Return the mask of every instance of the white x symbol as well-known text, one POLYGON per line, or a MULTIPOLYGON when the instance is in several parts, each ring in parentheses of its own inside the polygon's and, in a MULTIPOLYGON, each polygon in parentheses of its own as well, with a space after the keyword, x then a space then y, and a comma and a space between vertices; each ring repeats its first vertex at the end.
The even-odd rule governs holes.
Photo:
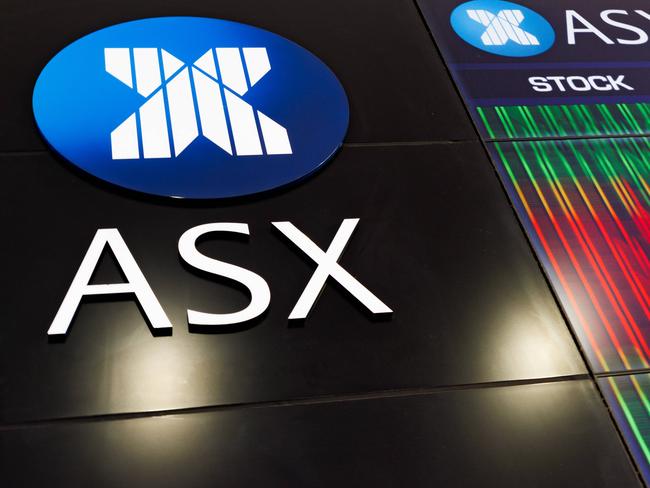
POLYGON ((230 155, 244 156, 293 154, 286 129, 241 98, 246 92, 271 70, 266 48, 223 48, 209 49, 190 67, 161 48, 105 48, 104 53, 107 72, 147 99, 142 106, 111 132, 112 159, 168 158, 179 155, 201 134, 230 155))
POLYGON ((374 314, 389 314, 393 311, 388 307, 371 292, 337 263, 360 219, 356 218, 344 220, 326 252, 322 251, 316 244, 290 222, 275 222, 271 224, 278 229, 309 257, 318 264, 317 268, 290 314, 289 320, 305 319, 319 296, 329 276, 333 278, 374 314))
POLYGON ((524 16, 521 10, 501 10, 495 15, 486 10, 467 10, 468 17, 486 27, 485 31, 481 36, 481 40, 483 44, 488 46, 495 45, 505 45, 509 40, 521 45, 539 45, 539 40, 535 36, 521 28, 520 25, 524 18, 524 16))

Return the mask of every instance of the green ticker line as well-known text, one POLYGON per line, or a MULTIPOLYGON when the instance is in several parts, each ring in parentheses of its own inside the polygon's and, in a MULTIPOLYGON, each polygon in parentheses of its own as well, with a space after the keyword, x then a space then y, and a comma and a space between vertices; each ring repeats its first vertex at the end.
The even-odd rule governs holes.
POLYGON ((477 112, 490 138, 539 138, 544 137, 642 135, 650 133, 650 103, 624 103, 600 104, 576 104, 525 106, 521 105, 477 107, 477 112))
POLYGON ((621 393, 615 381, 611 378, 609 378, 610 385, 615 395, 633 434, 647 461, 650 462, 650 451, 643 435, 640 430, 635 418, 630 409, 627 400, 621 393))

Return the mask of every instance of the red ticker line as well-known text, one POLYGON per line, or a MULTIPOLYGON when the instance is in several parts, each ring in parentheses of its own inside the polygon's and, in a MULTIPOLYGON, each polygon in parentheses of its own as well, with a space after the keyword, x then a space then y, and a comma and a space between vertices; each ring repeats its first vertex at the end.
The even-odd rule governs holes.
POLYGON ((507 159, 503 153, 499 143, 496 143, 495 146, 500 155, 516 192, 526 211, 528 218, 531 223, 553 268, 553 270, 562 287, 569 302, 568 306, 573 311, 580 325, 587 336, 591 349, 598 359, 598 361, 604 370, 609 370, 607 362, 591 329, 588 322, 584 316, 572 289, 569 285, 552 247, 549 243, 527 198, 520 185, 513 173, 507 159))
MULTIPOLYGON (((640 332, 638 326, 624 300, 601 255, 597 246, 586 228, 584 219, 578 214, 561 181, 554 172, 552 166, 547 162, 549 171, 553 178, 549 181, 554 194, 564 213, 565 218, 569 223, 581 246, 603 289, 619 320, 623 325, 626 333, 634 345, 635 349, 646 366, 648 365, 646 355, 650 355, 650 351, 646 342, 640 332), (639 342, 645 354, 639 350, 639 342)), ((588 208, 592 205, 584 192, 578 179, 572 174, 572 181, 575 187, 583 197, 588 208)), ((566 160, 558 150, 557 157, 566 165, 566 160)), ((605 230, 602 235, 608 240, 608 234, 605 230)), ((571 171, 570 167, 566 168, 571 171)))
POLYGON ((650 257, 650 213, 648 209, 650 194, 645 178, 649 169, 641 148, 634 142, 595 140, 502 142, 495 145, 502 165, 526 214, 526 223, 544 260, 552 269, 552 278, 579 337, 586 339, 585 350, 599 372, 611 371, 618 362, 626 370, 650 367, 650 353, 650 257), (549 222, 550 226, 541 225, 542 220, 549 222), (582 288, 584 296, 576 295, 582 288))
MULTIPOLYGON (((607 331, 621 359, 626 367, 630 367, 627 357, 620 343, 614 328, 608 319, 589 279, 587 279, 584 269, 574 250, 574 246, 571 245, 558 219, 541 188, 535 180, 531 173, 529 173, 533 179, 532 182, 536 189, 538 196, 542 203, 555 229, 557 235, 560 239, 565 251, 569 257, 579 277, 607 331)), ((596 266, 579 234, 554 186, 553 181, 542 165, 539 167, 545 172, 546 182, 551 188, 552 193, 556 200, 560 205, 560 209, 578 239, 580 247, 587 258, 594 271, 598 271, 596 266)), ((601 285, 606 289, 606 285, 599 273, 598 278, 601 285)), ((533 142, 533 149, 537 145, 533 142)))

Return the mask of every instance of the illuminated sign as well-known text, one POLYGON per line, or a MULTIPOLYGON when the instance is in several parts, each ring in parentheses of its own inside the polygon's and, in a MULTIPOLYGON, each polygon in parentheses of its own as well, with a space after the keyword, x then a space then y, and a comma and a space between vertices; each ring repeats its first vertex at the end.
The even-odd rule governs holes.
POLYGON ((311 53, 282 37, 251 26, 215 19, 187 17, 170 17, 139 20, 108 27, 81 38, 58 53, 43 69, 34 87, 33 108, 38 127, 49 144, 66 159, 82 169, 108 182, 130 189, 156 195, 187 198, 215 198, 247 195, 275 188, 307 176, 327 161, 340 147, 348 125, 349 111, 345 92, 332 72, 311 53))
POLYGON ((650 364, 650 185, 650 64, 648 58, 650 15, 646 0, 594 0, 590 2, 529 0, 524 3, 546 18, 556 33, 555 43, 546 50, 533 53, 543 40, 533 23, 527 23, 530 11, 521 7, 501 7, 501 13, 487 16, 489 1, 480 7, 471 2, 458 6, 456 0, 418 0, 421 8, 467 103, 503 183, 594 373, 605 376, 598 380, 645 479, 650 479, 650 452, 647 448, 650 437, 643 427, 647 421, 647 410, 634 407, 648 396, 646 377, 622 375, 647 370, 650 364), (453 22, 462 13, 463 22, 474 29, 472 38, 453 22), (534 58, 515 58, 515 52, 536 54, 534 58))

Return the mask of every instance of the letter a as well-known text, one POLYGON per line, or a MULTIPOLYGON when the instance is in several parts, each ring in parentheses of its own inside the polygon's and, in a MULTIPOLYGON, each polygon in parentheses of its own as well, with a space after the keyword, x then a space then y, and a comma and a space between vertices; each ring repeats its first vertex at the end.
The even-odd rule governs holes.
POLYGON ((83 297, 87 295, 105 295, 134 293, 153 329, 171 329, 172 325, 159 303, 122 237, 117 229, 99 229, 95 235, 64 299, 48 331, 49 336, 65 335, 83 297), (125 283, 98 284, 90 284, 91 278, 106 245, 110 247, 127 280, 125 283))

